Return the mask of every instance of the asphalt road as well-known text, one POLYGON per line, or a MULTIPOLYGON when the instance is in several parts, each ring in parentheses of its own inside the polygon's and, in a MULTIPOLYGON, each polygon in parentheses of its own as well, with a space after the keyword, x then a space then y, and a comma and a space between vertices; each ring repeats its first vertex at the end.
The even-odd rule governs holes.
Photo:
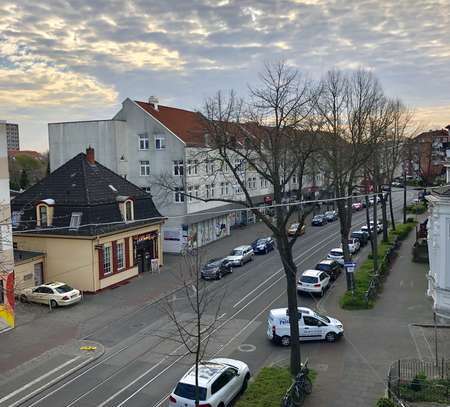
MULTIPOLYGON (((106 351, 103 357, 26 402, 23 406, 80 406, 87 407, 154 406, 167 405, 167 396, 179 379, 192 364, 192 357, 186 354, 186 347, 178 342, 174 327, 160 303, 144 306, 134 313, 94 332, 86 338, 104 344, 106 351)), ((241 268, 235 268, 233 274, 225 276, 222 280, 207 282, 208 296, 214 300, 210 310, 215 311, 214 302, 222 302, 215 329, 207 339, 208 344, 206 357, 222 356, 236 358, 247 362, 252 372, 269 363, 285 363, 289 356, 289 350, 274 345, 266 339, 267 314, 269 309, 286 306, 285 280, 277 250, 266 255, 255 256, 254 260, 241 268)), ((299 272, 312 267, 325 256, 331 248, 339 246, 339 221, 320 227, 308 227, 305 235, 299 238, 294 247, 294 256, 299 272)), ((332 344, 317 342, 304 343, 302 347, 303 356, 311 358, 316 366, 329 366, 334 354, 341 352, 348 345, 345 338, 352 333, 351 321, 345 323, 346 335, 342 340, 332 344)), ((320 310, 334 316, 331 312, 338 312, 337 293, 345 288, 345 278, 343 274, 322 299, 305 296, 299 296, 299 304, 320 310)), ((179 293, 170 299, 178 317, 188 319, 193 316, 188 304, 188 293, 179 293)), ((353 228, 365 225, 365 211, 353 214, 353 228)), ((401 217, 402 193, 396 193, 394 199, 397 216, 401 217)), ((214 317, 207 313, 206 319, 214 317)), ((410 199, 416 193, 411 191, 410 199)), ((367 254, 367 245, 363 255, 367 254)))

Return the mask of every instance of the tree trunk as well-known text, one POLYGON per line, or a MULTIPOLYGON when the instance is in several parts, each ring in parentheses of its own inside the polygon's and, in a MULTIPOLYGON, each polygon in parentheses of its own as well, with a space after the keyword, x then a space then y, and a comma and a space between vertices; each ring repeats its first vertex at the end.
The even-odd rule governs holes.
POLYGON ((381 202, 382 214, 383 234, 383 242, 387 242, 388 240, 387 213, 386 200, 385 200, 383 191, 381 189, 381 193, 379 194, 381 202))
MULTIPOLYGON (((373 254, 372 252, 373 257, 374 271, 377 272, 378 270, 378 263, 377 242, 377 203, 376 199, 377 195, 374 195, 373 219, 374 224, 372 236, 373 248, 373 254)), ((370 224, 369 225, 369 229, 371 229, 370 224)))
POLYGON ((300 341, 299 332, 298 313, 297 288, 296 273, 297 269, 292 254, 292 250, 289 246, 287 236, 277 236, 277 243, 286 277, 288 303, 288 307, 290 327, 291 353, 290 351, 290 370, 293 376, 300 372, 301 360, 300 341))
POLYGON ((368 196, 366 192, 365 200, 366 206, 366 211, 365 209, 366 215, 366 223, 368 227, 369 238, 371 246, 372 256, 374 252, 373 236, 372 232, 370 228, 370 204, 368 196))
MULTIPOLYGON (((346 201, 342 199, 338 200, 337 203, 338 210, 340 221, 340 227, 342 248, 344 256, 344 263, 351 262, 351 257, 348 242, 348 237, 350 229, 351 223, 351 209, 352 199, 350 196, 346 201)), ((351 273, 348 273, 345 269, 346 275, 347 290, 350 291, 352 288, 352 278, 351 273)))
POLYGON ((394 212, 392 200, 392 186, 390 186, 389 201, 390 215, 392 228, 395 232, 395 223, 394 212))
POLYGON ((407 220, 406 204, 407 198, 407 194, 406 175, 406 171, 405 169, 403 183, 404 183, 403 200, 403 223, 406 224, 407 220))

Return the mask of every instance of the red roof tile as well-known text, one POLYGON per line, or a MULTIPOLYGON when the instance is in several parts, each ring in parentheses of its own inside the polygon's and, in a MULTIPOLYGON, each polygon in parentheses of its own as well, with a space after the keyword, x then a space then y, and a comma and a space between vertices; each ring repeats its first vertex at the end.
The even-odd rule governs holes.
POLYGON ((159 121, 188 145, 204 145, 205 140, 204 135, 206 131, 200 113, 190 111, 166 106, 158 105, 158 110, 155 109, 153 104, 139 101, 134 102, 159 121))

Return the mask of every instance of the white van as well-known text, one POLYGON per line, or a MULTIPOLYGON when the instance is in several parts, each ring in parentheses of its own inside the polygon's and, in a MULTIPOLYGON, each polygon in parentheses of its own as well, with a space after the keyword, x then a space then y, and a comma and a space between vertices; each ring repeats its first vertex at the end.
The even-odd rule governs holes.
MULTIPOLYGON (((333 342, 343 335, 344 331, 342 323, 336 319, 326 316, 321 315, 306 307, 298 307, 299 317, 299 328, 300 340, 325 340, 329 342, 333 342)), ((269 312, 267 334, 268 338, 277 343, 280 343, 284 346, 290 346, 290 326, 288 312, 288 308, 273 309, 269 312)))

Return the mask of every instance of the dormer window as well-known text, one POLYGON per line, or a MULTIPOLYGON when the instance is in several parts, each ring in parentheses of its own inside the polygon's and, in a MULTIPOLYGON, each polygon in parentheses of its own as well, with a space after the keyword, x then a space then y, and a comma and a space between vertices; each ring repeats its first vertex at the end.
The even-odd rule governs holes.
POLYGON ((52 225, 53 209, 54 203, 54 199, 45 199, 38 203, 36 207, 36 212, 37 226, 44 228, 52 225))
POLYGON ((78 230, 79 227, 81 223, 82 212, 72 212, 71 217, 70 224, 69 228, 73 230, 78 230))
POLYGON ((133 202, 132 200, 129 200, 125 201, 125 221, 130 221, 134 220, 134 207, 133 202))
POLYGON ((43 227, 47 227, 48 223, 48 207, 45 205, 40 205, 39 208, 39 226, 43 227))

